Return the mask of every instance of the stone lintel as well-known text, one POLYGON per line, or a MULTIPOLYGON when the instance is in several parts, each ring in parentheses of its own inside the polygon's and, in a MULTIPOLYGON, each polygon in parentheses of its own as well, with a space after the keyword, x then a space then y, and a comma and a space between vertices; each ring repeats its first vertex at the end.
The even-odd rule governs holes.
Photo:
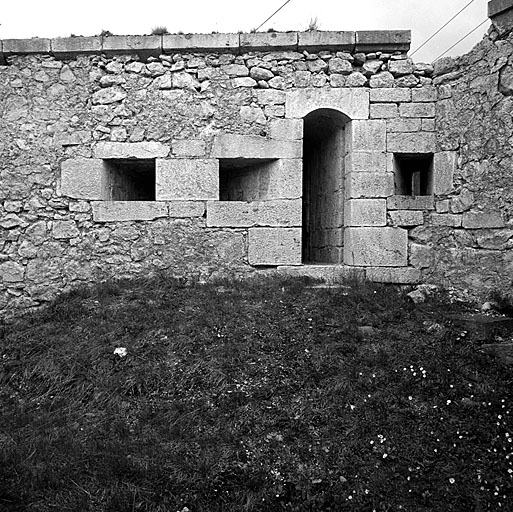
POLYGON ((364 88, 342 88, 330 89, 306 88, 287 91, 286 96, 286 118, 303 118, 309 113, 315 110, 323 108, 328 108, 336 110, 340 112, 345 116, 347 121, 357 119, 369 119, 369 91, 364 88))
POLYGON ((239 34, 235 33, 218 33, 216 34, 167 34, 163 35, 162 45, 164 52, 174 52, 182 50, 213 51, 230 51, 237 52, 239 47, 239 34))
POLYGON ((421 273, 419 269, 408 267, 391 268, 381 267, 366 267, 366 276, 367 280, 375 282, 398 284, 414 284, 420 282, 421 277, 421 273))
POLYGON ((33 38, 29 39, 3 39, 3 52, 5 55, 20 54, 49 54, 51 50, 51 40, 46 38, 33 38))
POLYGON ((300 198, 293 200, 276 200, 247 202, 233 201, 211 201, 207 202, 207 227, 253 227, 257 226, 280 227, 299 227, 302 223, 302 202, 300 198))
POLYGON ((249 228, 248 245, 248 261, 250 265, 262 266, 301 265, 301 238, 302 232, 301 228, 276 228, 256 227, 254 228, 249 228))
POLYGON ((411 30, 388 30, 384 31, 356 31, 356 41, 355 52, 357 53, 361 52, 365 53, 378 51, 385 52, 403 52, 405 53, 409 51, 411 42, 411 30))
POLYGON ((162 35, 124 35, 120 36, 114 35, 112 36, 104 36, 102 39, 102 52, 109 56, 121 54, 136 54, 144 58, 151 56, 159 56, 162 52, 162 35))
POLYGON ((73 58, 74 55, 81 54, 97 54, 102 52, 102 39, 100 36, 86 37, 80 37, 55 38, 51 40, 51 53, 57 58, 65 59, 66 58, 73 58))
POLYGON ((258 136, 226 134, 222 134, 215 137, 211 153, 212 158, 228 158, 233 159, 242 158, 269 159, 292 158, 302 158, 302 141, 298 140, 293 140, 289 141, 268 139, 258 136))
POLYGON ((177 158, 169 160, 156 159, 156 198, 158 201, 169 200, 193 200, 197 201, 206 200, 219 200, 219 162, 215 159, 198 159, 177 158))
POLYGON ((111 222, 134 221, 145 221, 168 216, 168 207, 165 202, 149 201, 104 201, 93 203, 93 220, 97 222, 111 222))
POLYGON ((349 227, 344 230, 344 263, 348 265, 368 267, 403 267, 407 266, 407 253, 408 233, 406 229, 385 227, 349 227))
POLYGON ((317 31, 312 31, 300 32, 298 35, 298 50, 317 51, 331 49, 341 51, 354 51, 356 40, 356 33, 353 31, 317 31))
POLYGON ((298 43, 298 32, 256 32, 254 33, 244 33, 240 34, 239 44, 242 51, 256 51, 272 49, 297 49, 298 43))
POLYGON ((434 133, 427 132, 411 133, 389 132, 387 135, 387 151, 391 153, 434 153, 436 148, 436 137, 434 133))
POLYGON ((94 154, 95 158, 108 159, 144 159, 163 158, 167 156, 170 150, 169 146, 158 142, 136 142, 132 143, 118 142, 99 142, 94 149, 94 154))

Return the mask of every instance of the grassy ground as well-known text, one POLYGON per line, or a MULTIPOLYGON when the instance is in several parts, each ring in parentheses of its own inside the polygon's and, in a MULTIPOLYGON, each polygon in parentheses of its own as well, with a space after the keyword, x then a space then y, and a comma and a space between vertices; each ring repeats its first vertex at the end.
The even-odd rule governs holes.
POLYGON ((175 281, 160 280, 111 284, 61 297, 45 312, 6 327, 0 340, 0 510, 5 511, 303 511, 457 511, 472 512, 513 510, 513 425, 512 416, 513 374, 479 352, 484 335, 459 330, 446 319, 446 313, 459 309, 440 296, 416 307, 395 287, 356 283, 341 289, 307 289, 303 280, 276 280, 185 286, 175 281))

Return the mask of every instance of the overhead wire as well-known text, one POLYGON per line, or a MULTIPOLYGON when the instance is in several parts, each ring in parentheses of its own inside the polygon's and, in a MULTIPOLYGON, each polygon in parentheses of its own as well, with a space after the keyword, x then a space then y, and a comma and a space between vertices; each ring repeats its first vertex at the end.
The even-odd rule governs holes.
POLYGON ((270 16, 262 23, 255 29, 255 33, 257 31, 271 19, 284 7, 292 0, 288 0, 282 5, 270 16))
POLYGON ((471 5, 475 0, 471 0, 470 2, 466 4, 463 8, 450 19, 434 33, 425 41, 409 55, 411 57, 422 48, 429 42, 448 25, 455 19, 471 5))
POLYGON ((460 39, 454 44, 449 48, 437 57, 433 62, 435 62, 445 55, 446 54, 474 32, 487 22, 490 20, 487 17, 486 19, 460 39))

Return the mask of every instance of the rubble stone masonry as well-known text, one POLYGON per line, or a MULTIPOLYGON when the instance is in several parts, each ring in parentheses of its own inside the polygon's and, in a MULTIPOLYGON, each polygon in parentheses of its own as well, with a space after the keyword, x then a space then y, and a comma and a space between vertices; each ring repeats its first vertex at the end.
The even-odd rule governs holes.
POLYGON ((512 277, 512 193, 511 180, 512 150, 513 42, 493 32, 466 57, 439 60, 434 67, 408 59, 409 31, 388 32, 327 32, 85 37, 54 39, 5 40, 0 42, 0 198, 0 313, 8 313, 38 306, 71 287, 110 278, 164 273, 188 277, 236 276, 277 268, 309 272, 311 263, 353 272, 376 281, 404 283, 427 281, 486 289, 512 277), (322 176, 311 190, 305 183, 309 180, 322 176))

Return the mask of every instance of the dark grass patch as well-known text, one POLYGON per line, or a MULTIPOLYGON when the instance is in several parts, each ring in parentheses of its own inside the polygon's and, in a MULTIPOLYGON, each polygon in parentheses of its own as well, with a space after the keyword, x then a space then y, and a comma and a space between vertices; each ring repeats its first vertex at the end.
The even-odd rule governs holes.
POLYGON ((512 510, 513 436, 511 416, 512 371, 498 366, 478 350, 483 340, 462 331, 444 319, 457 308, 439 295, 423 305, 412 305, 396 287, 351 282, 343 289, 310 289, 303 280, 260 280, 187 286, 181 281, 162 280, 110 282, 95 289, 80 289, 57 300, 44 312, 8 326, 0 345, 0 510, 178 511, 188 507, 190 511, 472 511, 512 510), (375 332, 363 337, 357 327, 372 326, 375 332), (113 353, 119 347, 127 348, 125 358, 113 353))

